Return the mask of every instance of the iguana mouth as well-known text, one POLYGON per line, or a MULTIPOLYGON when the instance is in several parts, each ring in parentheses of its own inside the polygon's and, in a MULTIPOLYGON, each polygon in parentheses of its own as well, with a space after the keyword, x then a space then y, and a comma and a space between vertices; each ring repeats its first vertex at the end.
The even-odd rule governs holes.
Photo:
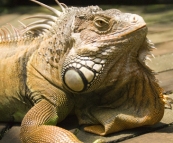
POLYGON ((138 32, 142 30, 143 31, 144 31, 148 28, 147 27, 145 23, 143 25, 136 29, 132 31, 128 31, 124 34, 122 35, 129 35, 129 34, 138 32))

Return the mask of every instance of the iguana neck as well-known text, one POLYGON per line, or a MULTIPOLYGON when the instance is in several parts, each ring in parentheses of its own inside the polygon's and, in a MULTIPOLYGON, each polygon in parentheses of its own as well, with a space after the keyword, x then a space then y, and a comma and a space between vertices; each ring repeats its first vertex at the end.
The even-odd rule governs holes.
MULTIPOLYGON (((138 98, 138 96, 145 94, 144 92, 149 93, 144 96, 147 98, 162 98, 162 90, 159 86, 156 80, 153 72, 145 63, 145 59, 147 54, 148 56, 150 49, 150 44, 149 44, 147 39, 146 38, 143 44, 144 45, 138 45, 134 43, 134 48, 130 49, 126 48, 129 50, 124 52, 119 52, 112 60, 114 64, 113 63, 112 67, 106 72, 102 74, 108 73, 105 75, 104 81, 100 85, 94 92, 94 93, 90 92, 85 95, 90 95, 100 93, 99 94, 98 96, 101 96, 109 99, 105 99, 105 101, 111 101, 107 103, 111 103, 116 98, 125 99, 129 98, 125 96, 133 96, 131 95, 127 95, 131 93, 130 89, 131 90, 139 89, 142 91, 138 91, 142 93, 140 93, 135 92, 138 94, 133 99, 137 101, 135 98, 138 98)), ((120 102, 116 102, 115 107, 117 103, 122 103, 120 102)))
MULTIPOLYGON (((163 98, 162 91, 157 82, 153 72, 145 63, 146 56, 149 54, 150 48, 151 45, 147 39, 146 39, 143 44, 138 47, 131 49, 130 50, 118 55, 120 56, 117 61, 115 57, 115 63, 109 71, 104 81, 100 87, 99 93, 103 90, 101 93, 105 93, 105 95, 103 94, 103 102, 106 101, 107 105, 111 105, 112 99, 114 99, 114 107, 120 106, 122 104, 123 106, 126 101, 128 106, 131 103, 127 100, 133 100, 133 102, 144 101, 147 105, 147 102, 152 102, 151 105, 155 106, 159 106, 158 102, 156 102, 157 100, 161 102, 164 100, 160 99, 157 98, 163 98), (137 51, 136 48, 140 52, 135 52, 137 51), (105 89, 106 92, 104 92, 105 89)), ((140 106, 139 104, 135 104, 135 105, 140 106)), ((161 104, 164 106, 163 102, 161 104)))
POLYGON ((92 110, 103 109, 107 109, 108 111, 111 110, 119 111, 119 112, 115 112, 115 116, 122 113, 120 112, 122 111, 128 112, 132 111, 138 117, 142 119, 146 116, 150 117, 153 113, 159 115, 159 118, 155 119, 153 118, 154 121, 158 122, 163 115, 164 110, 164 106, 162 90, 157 83, 155 77, 150 73, 152 72, 143 72, 143 70, 139 68, 139 69, 135 71, 135 70, 130 74, 129 75, 125 75, 126 72, 122 73, 121 76, 118 76, 117 79, 114 79, 111 74, 107 77, 110 81, 112 78, 112 84, 103 88, 81 96, 77 95, 76 98, 76 113, 80 120, 79 119, 80 124, 85 124, 87 123, 92 124, 96 124, 100 123, 94 118, 93 119, 92 110), (81 120, 84 116, 86 120, 81 120))
MULTIPOLYGON (((136 101, 136 102, 140 100, 139 99, 140 97, 141 101, 146 101, 141 98, 157 100, 158 98, 162 98, 163 97, 162 93, 162 89, 159 86, 152 72, 150 71, 145 71, 141 68, 139 66, 137 70, 137 68, 132 71, 132 72, 127 74, 121 70, 121 73, 115 80, 112 76, 112 85, 106 88, 109 90, 107 95, 106 93, 105 97, 108 98, 104 101, 112 100, 113 97, 118 99, 115 99, 116 103, 123 103, 124 101, 122 102, 123 96, 127 103, 129 99, 132 99, 136 101), (116 96, 114 95, 115 93, 116 95, 116 96), (112 96, 112 98, 111 97, 108 96, 112 96), (121 100, 121 101, 117 101, 120 100, 121 100)), ((111 74, 108 78, 110 79, 111 78, 111 74)), ((116 105, 117 107, 117 104, 116 105)))

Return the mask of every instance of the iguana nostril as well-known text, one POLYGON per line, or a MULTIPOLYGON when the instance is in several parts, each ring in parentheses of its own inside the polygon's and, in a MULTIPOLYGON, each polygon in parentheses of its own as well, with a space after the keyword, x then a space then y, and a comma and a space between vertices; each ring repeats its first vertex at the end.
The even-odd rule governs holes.
POLYGON ((133 13, 129 19, 129 23, 130 22, 133 24, 140 24, 137 26, 141 25, 141 22, 144 26, 145 22, 141 16, 134 14, 133 13))
POLYGON ((133 23, 136 23, 138 20, 139 16, 135 14, 134 14, 130 17, 130 21, 133 23))
POLYGON ((136 21, 136 17, 133 17, 133 21, 136 21))

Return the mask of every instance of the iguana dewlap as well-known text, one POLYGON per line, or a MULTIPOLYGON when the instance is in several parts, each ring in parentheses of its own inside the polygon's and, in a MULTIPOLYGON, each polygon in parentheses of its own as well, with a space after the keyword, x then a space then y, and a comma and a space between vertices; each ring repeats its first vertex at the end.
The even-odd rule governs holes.
POLYGON ((1 28, 0 33, 0 121, 22 122, 20 136, 23 143, 54 143, 61 142, 74 143, 81 142, 70 132, 64 129, 54 126, 60 122, 74 109, 80 124, 87 124, 85 130, 100 135, 104 135, 127 129, 133 128, 146 125, 152 125, 160 121, 164 112, 164 105, 167 100, 162 94, 162 90, 159 86, 152 71, 145 65, 145 60, 153 46, 152 42, 146 38, 147 32, 146 24, 142 18, 136 14, 124 13, 116 9, 103 10, 97 6, 83 7, 69 7, 56 1, 62 9, 62 12, 34 0, 31 0, 47 8, 55 14, 53 15, 36 15, 29 18, 41 18, 41 20, 36 21, 27 25, 21 24, 23 28, 19 30, 12 27, 13 33, 7 28, 1 28))

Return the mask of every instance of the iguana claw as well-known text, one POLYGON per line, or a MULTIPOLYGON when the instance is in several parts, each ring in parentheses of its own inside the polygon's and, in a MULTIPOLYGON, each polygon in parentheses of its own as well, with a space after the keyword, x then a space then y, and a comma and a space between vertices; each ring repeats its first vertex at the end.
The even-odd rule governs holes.
POLYGON ((163 95, 163 100, 165 104, 166 105, 171 109, 172 109, 172 105, 170 104, 173 104, 173 99, 171 98, 167 95, 163 95))

